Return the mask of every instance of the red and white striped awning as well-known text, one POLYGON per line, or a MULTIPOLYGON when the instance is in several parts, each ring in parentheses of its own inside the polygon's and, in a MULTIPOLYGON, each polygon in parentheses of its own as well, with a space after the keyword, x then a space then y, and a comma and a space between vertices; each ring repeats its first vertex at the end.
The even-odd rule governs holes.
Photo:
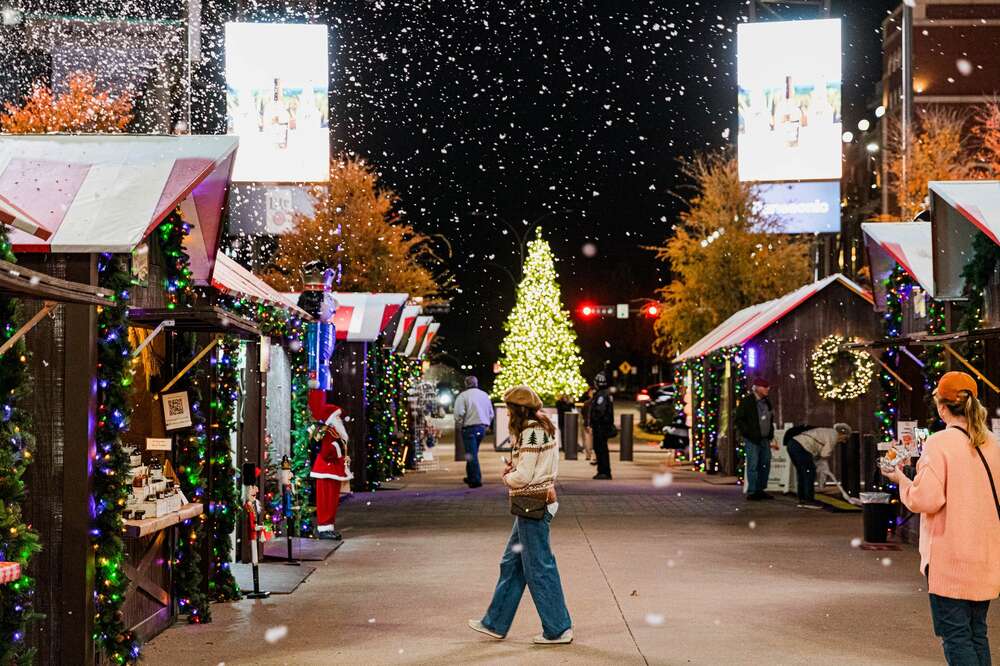
POLYGON ((1000 246, 1000 181, 933 181, 928 183, 932 226, 933 272, 936 298, 946 300, 963 298, 964 280, 961 275, 965 266, 972 254, 972 243, 978 233, 982 233, 1000 246))
POLYGON ((337 306, 334 321, 337 340, 352 342, 373 342, 384 332, 403 307, 408 298, 408 294, 340 293, 333 293, 337 306))
POLYGON ((429 350, 434 338, 435 338, 440 327, 440 323, 436 322, 432 322, 429 326, 422 342, 418 356, 418 358, 423 358, 429 350))
POLYGON ((401 315, 398 320, 394 331, 390 330, 385 333, 392 336, 392 349, 397 350, 407 339, 413 330, 417 317, 423 309, 420 306, 408 305, 403 308, 401 315))
POLYGON ((417 316, 413 329, 406 343, 403 354, 408 357, 416 357, 420 350, 424 339, 433 321, 433 317, 429 316, 417 316))
POLYGON ((223 209, 226 205, 230 174, 239 139, 228 136, 47 135, 12 135, 0 137, 0 219, 13 227, 11 238, 15 251, 73 253, 111 252, 124 253, 133 251, 169 213, 179 207, 191 231, 185 242, 195 282, 207 285, 218 249, 223 209))
POLYGON ((286 309, 301 318, 308 320, 312 319, 306 312, 298 307, 296 303, 284 294, 276 290, 226 254, 220 252, 217 256, 211 282, 212 286, 226 293, 239 297, 246 297, 257 302, 262 302, 286 309))
POLYGON ((862 223, 862 229, 865 234, 875 293, 876 306, 882 312, 885 307, 886 291, 883 283, 891 274, 895 265, 901 266, 920 286, 931 297, 935 297, 931 222, 882 222, 862 223))
POLYGON ((694 359, 724 348, 745 344, 829 286, 835 283, 840 283, 869 302, 873 303, 871 294, 858 285, 841 274, 835 274, 817 282, 807 285, 774 300, 749 307, 737 312, 689 348, 675 358, 675 363, 694 359))

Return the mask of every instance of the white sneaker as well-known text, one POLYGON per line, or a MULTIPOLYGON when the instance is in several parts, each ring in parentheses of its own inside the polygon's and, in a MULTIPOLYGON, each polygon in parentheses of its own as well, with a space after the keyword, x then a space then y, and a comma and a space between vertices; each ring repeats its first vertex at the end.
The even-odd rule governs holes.
POLYGON ((489 636, 500 641, 506 637, 488 629, 480 620, 469 619, 468 622, 468 626, 473 630, 489 636))
POLYGON ((816 503, 799 503, 796 507, 801 508, 815 510, 819 510, 823 509, 823 505, 816 503))
POLYGON ((559 636, 553 639, 547 639, 541 634, 534 637, 533 643, 538 644, 545 644, 549 645, 560 644, 568 644, 572 642, 573 638, 573 629, 568 629, 559 636))

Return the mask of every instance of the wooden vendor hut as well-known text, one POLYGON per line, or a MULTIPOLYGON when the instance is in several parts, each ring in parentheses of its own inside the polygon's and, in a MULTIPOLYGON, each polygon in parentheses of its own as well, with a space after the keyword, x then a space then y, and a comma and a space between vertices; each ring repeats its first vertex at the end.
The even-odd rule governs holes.
POLYGON ((915 339, 920 336, 937 335, 946 331, 956 312, 951 303, 939 300, 933 274, 932 231, 930 221, 865 223, 861 225, 866 237, 866 245, 874 292, 874 306, 884 324, 878 336, 868 347, 883 355, 883 361, 892 366, 901 380, 893 383, 891 402, 898 406, 895 421, 919 421, 923 426, 932 425, 937 418, 929 404, 930 391, 947 366, 943 347, 917 344, 915 339))
POLYGON ((408 298, 407 294, 341 293, 333 294, 337 305, 334 320, 336 335, 336 347, 330 363, 333 388, 330 392, 329 401, 339 405, 350 419, 346 424, 350 438, 350 453, 354 477, 350 483, 353 490, 369 490, 372 480, 368 478, 368 409, 370 402, 368 390, 370 379, 368 375, 370 348, 401 313, 402 309, 408 298))
MULTIPOLYGON (((58 349, 90 343, 95 351, 68 355, 79 368, 66 381, 53 377, 34 396, 39 429, 39 454, 58 462, 55 486, 37 479, 41 503, 61 500, 61 510, 43 513, 35 523, 43 527, 43 546, 58 558, 39 583, 39 595, 51 599, 51 610, 38 633, 40 649, 52 663, 93 663, 100 654, 114 662, 132 661, 138 654, 138 640, 157 634, 179 613, 173 564, 179 545, 178 529, 203 512, 202 497, 175 492, 184 486, 177 474, 180 437, 175 416, 190 419, 191 406, 164 399, 188 360, 178 352, 177 340, 219 332, 259 340, 257 328, 214 304, 189 300, 194 284, 207 284, 215 263, 236 139, 229 137, 78 136, 44 135, 0 139, 0 205, 17 229, 10 237, 21 261, 44 273, 111 288, 116 300, 74 331, 56 326, 35 344, 58 349)), ((234 479, 231 468, 222 476, 234 479)))
POLYGON ((692 456, 707 472, 736 475, 742 472, 742 445, 730 418, 738 400, 747 393, 752 376, 762 376, 772 383, 771 397, 778 427, 785 423, 831 426, 835 422, 847 422, 859 433, 873 429, 871 371, 860 369, 861 364, 848 352, 839 351, 841 343, 855 339, 871 340, 878 323, 872 313, 872 298, 868 292, 839 273, 800 288, 774 300, 740 310, 676 358, 674 364, 680 380, 691 390, 692 456), (816 358, 824 362, 817 367, 816 358))
MULTIPOLYGON (((91 452, 92 401, 96 359, 95 309, 112 304, 111 292, 83 283, 57 278, 0 259, 0 312, 6 316, 18 309, 21 316, 0 325, 0 432, 11 438, 0 457, 0 484, 4 489, 0 513, 14 521, 0 538, 0 566, 5 631, 0 637, 0 657, 14 661, 33 648, 40 663, 75 663, 76 650, 83 650, 89 638, 75 620, 74 613, 83 614, 90 609, 85 592, 89 588, 86 567, 76 565, 91 555, 88 506, 75 494, 75 488, 86 481, 86 471, 91 452), (36 554, 27 546, 33 538, 30 532, 18 535, 18 523, 32 526, 43 548, 36 554), (23 499, 6 494, 17 486, 16 474, 21 474, 28 491, 23 499), (45 613, 45 622, 34 621, 23 627, 24 619, 34 613, 45 613), (64 457, 81 464, 64 464, 64 457), (60 640, 51 640, 53 631, 60 640)), ((0 224, 0 256, 7 254, 6 228, 0 224)))
MULTIPOLYGON (((947 353, 949 368, 970 372, 980 380, 980 394, 990 413, 996 415, 1000 409, 1000 181, 942 181, 929 183, 931 210, 934 285, 939 299, 948 303, 952 313, 942 334, 915 336, 916 341, 924 345, 942 345, 947 353)), ((1000 431, 1000 424, 993 420, 994 431, 1000 431)))

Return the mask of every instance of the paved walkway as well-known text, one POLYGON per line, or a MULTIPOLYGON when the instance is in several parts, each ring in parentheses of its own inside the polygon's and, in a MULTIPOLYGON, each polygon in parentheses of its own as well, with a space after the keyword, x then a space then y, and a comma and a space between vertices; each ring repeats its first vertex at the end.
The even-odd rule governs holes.
MULTIPOLYGON (((931 631, 926 595, 913 550, 878 554, 851 547, 861 530, 860 515, 800 511, 788 500, 746 505, 736 486, 714 486, 690 472, 676 472, 672 485, 656 489, 651 481, 661 459, 655 448, 644 446, 633 463, 614 463, 615 482, 591 482, 593 468, 583 461, 561 463, 560 507, 552 535, 577 639, 571 646, 533 647, 530 639, 540 628, 528 594, 507 640, 495 642, 465 628, 466 619, 480 616, 489 600, 511 520, 498 480, 498 454, 483 451, 486 487, 469 491, 460 483, 464 466, 451 461, 452 448, 439 446, 437 469, 408 475, 389 490, 354 497, 343 507, 339 524, 347 540, 294 594, 213 607, 214 624, 175 627, 148 644, 145 652, 147 664, 489 664, 905 664, 942 664, 940 646, 931 631)), ((1000 650, 1000 611, 992 611, 991 629, 1000 650)))

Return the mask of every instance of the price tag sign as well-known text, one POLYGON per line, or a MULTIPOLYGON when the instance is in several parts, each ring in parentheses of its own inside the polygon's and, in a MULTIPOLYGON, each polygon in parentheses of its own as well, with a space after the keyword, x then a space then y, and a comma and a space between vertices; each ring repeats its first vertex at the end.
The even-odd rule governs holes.
POLYGON ((170 451, 172 447, 172 438, 146 438, 146 451, 170 451))

